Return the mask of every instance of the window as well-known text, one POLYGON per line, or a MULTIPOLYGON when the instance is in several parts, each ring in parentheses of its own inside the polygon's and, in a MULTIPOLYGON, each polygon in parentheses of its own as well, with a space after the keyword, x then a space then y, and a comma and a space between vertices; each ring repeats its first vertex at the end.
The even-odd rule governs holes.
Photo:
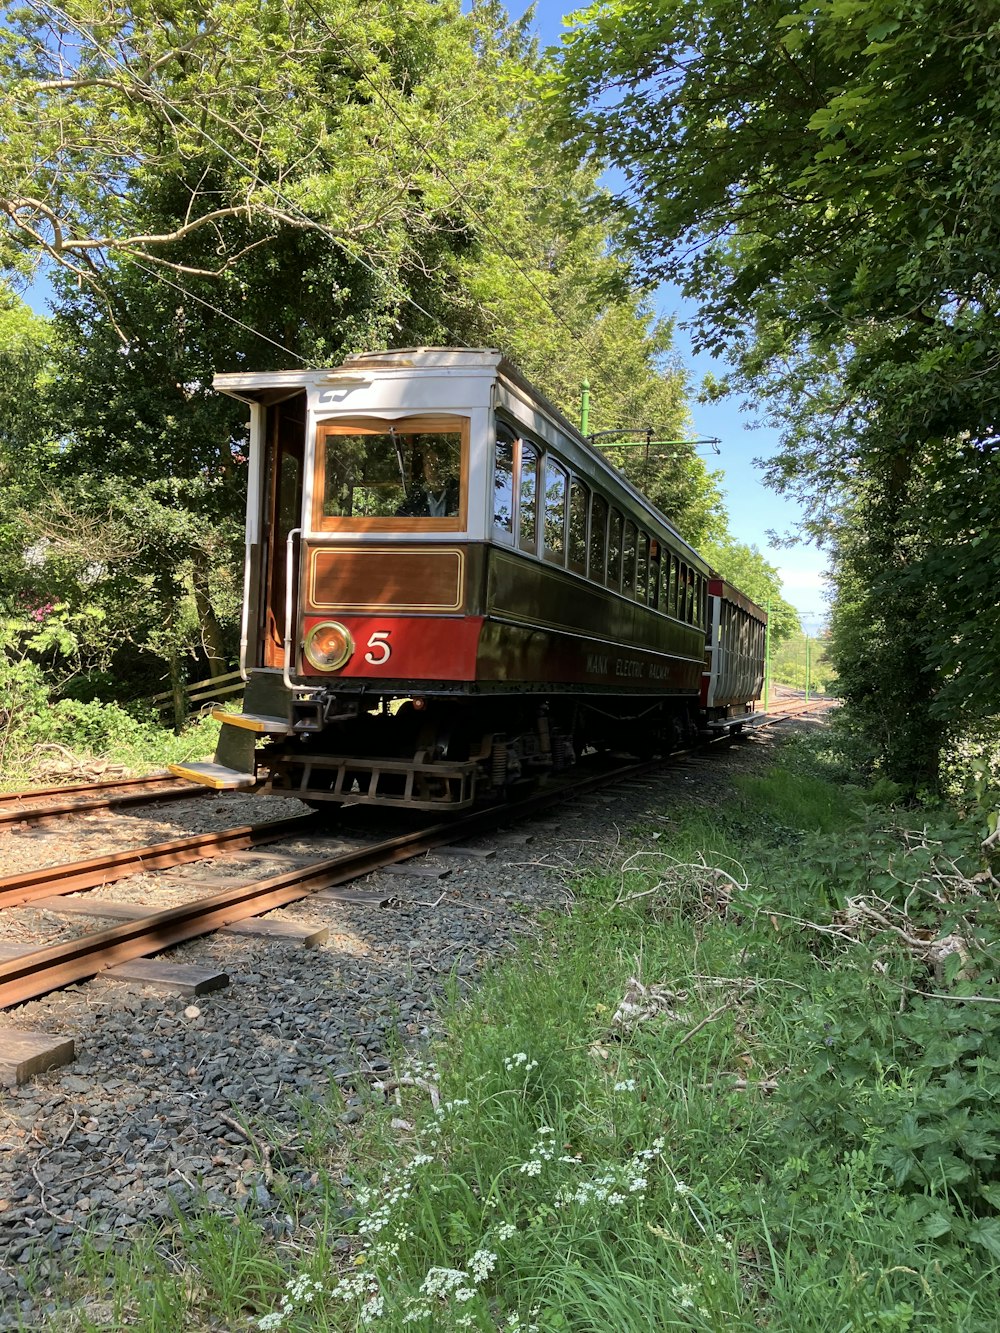
POLYGON ((594 494, 592 498, 591 509, 589 567, 589 576, 593 581, 604 582, 606 559, 606 546, 608 519, 608 504, 601 496, 594 494))
POLYGON ((317 447, 316 527, 329 529, 350 527, 371 528, 411 527, 423 519, 429 526, 450 529, 460 528, 466 448, 466 422, 452 417, 412 417, 392 421, 369 418, 320 425, 317 447))
POLYGON ((625 596, 631 597, 635 596, 635 579, 637 532, 635 524, 630 521, 626 521, 624 529, 623 548, 623 570, 622 591, 625 596))
POLYGON ((660 572, 661 550, 659 542, 654 539, 650 541, 649 554, 649 590, 648 604, 655 609, 660 605, 660 572))
POLYGON ((520 451, 518 524, 518 538, 520 547, 527 551, 536 552, 537 486, 538 454, 533 446, 522 441, 520 451))
POLYGON ((513 435, 502 426, 497 431, 495 447, 494 486, 494 516, 493 520, 495 532, 503 538, 513 541, 514 493, 514 457, 515 441, 513 435))
POLYGON ((673 617, 677 617, 678 593, 678 582, 679 574, 677 558, 671 554, 669 560, 669 577, 667 601, 668 614, 673 617))
POLYGON ((565 559, 566 500, 567 492, 567 472, 551 458, 547 458, 545 464, 544 537, 544 558, 563 564, 565 559))
POLYGON ((648 535, 640 531, 638 535, 637 550, 636 585, 636 597, 639 602, 645 604, 648 598, 647 577, 649 558, 649 540, 648 535))
POLYGON ((587 550, 587 521, 588 503, 590 496, 589 488, 577 478, 573 478, 570 486, 569 517, 568 568, 580 574, 586 574, 587 550))
POLYGON ((685 562, 679 562, 678 567, 678 591, 677 614, 678 618, 682 620, 686 619, 687 613, 687 585, 688 571, 685 562))
POLYGON ((608 540, 607 581, 608 586, 614 588, 620 588, 621 580, 621 563, 623 516, 617 509, 611 509, 608 540))

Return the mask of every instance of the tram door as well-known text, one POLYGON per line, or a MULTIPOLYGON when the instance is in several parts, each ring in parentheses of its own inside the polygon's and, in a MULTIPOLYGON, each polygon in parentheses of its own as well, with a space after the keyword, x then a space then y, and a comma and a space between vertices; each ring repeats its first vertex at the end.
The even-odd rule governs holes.
MULTIPOLYGON (((265 444, 263 502, 261 585, 262 592, 258 642, 261 646, 259 660, 264 667, 281 668, 285 663, 286 600, 288 563, 287 541, 289 533, 300 526, 303 491, 306 395, 301 393, 268 408, 265 444)), ((299 544, 296 538, 291 565, 293 582, 291 602, 294 616, 297 608, 299 544)))

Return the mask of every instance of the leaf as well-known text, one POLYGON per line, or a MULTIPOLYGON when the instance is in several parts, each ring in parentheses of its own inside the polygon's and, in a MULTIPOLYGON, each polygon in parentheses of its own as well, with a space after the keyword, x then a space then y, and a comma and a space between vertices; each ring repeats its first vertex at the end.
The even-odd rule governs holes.
POLYGON ((953 1219, 949 1213, 943 1210, 937 1210, 926 1217, 921 1225, 921 1229, 928 1238, 935 1239, 947 1234, 953 1229, 953 1219))
POLYGON ((985 1249, 995 1258, 1000 1259, 1000 1218, 988 1218, 986 1219, 977 1219, 969 1226, 967 1234, 969 1240, 985 1249))

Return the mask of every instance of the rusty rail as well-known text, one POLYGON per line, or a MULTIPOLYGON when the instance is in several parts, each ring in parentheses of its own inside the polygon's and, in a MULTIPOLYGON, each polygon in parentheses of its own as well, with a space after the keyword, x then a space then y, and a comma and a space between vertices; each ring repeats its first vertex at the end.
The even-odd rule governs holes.
MULTIPOLYGON (((0 963, 0 1008, 19 1003, 92 976, 109 967, 149 955, 228 925, 278 908, 377 869, 540 812, 573 797, 623 779, 649 772, 656 764, 643 761, 551 789, 516 802, 480 810, 361 849, 355 849, 305 867, 247 885, 227 889, 203 899, 90 934, 82 938, 51 945, 0 963)), ((60 889, 51 882, 35 896, 60 889)))
POLYGON ((200 834, 125 851, 106 854, 80 861, 39 868, 0 878, 0 908, 21 906, 38 898, 101 887, 144 871, 164 869, 262 845, 290 834, 307 832, 315 826, 317 816, 310 814, 248 826, 237 826, 220 832, 200 834))
POLYGON ((127 808, 131 806, 189 799, 210 794, 210 789, 194 783, 179 784, 171 775, 134 779, 124 779, 98 783, 0 793, 0 826, 95 810, 127 808), (122 787, 142 787, 141 791, 122 793, 122 787), (64 797, 60 800, 44 802, 40 799, 54 795, 64 797), (65 799, 67 793, 75 793, 78 799, 65 799), (86 793, 97 793, 93 799, 86 793), (159 783, 161 790, 152 789, 159 783))

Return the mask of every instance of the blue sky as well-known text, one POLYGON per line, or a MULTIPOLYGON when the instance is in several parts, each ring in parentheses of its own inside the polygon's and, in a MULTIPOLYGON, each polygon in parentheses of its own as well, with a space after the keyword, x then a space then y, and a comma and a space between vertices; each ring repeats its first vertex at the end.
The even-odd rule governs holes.
MULTIPOLYGON (((757 546, 780 571, 787 599, 799 610, 805 631, 814 633, 827 615, 822 574, 827 558, 812 546, 773 549, 767 541, 768 530, 783 534, 796 531, 801 517, 799 505, 764 486, 754 458, 766 458, 777 451, 777 433, 764 426, 756 426, 752 412, 743 412, 739 400, 734 397, 709 404, 691 404, 696 436, 720 438, 721 455, 707 458, 709 465, 722 471, 732 534, 740 541, 757 546)), ((694 392, 707 373, 724 374, 726 366, 706 354, 694 354, 690 331, 683 326, 697 319, 697 309, 674 288, 664 285, 655 296, 658 313, 676 317, 675 345, 680 358, 689 371, 694 392)), ((534 27, 544 47, 557 45, 564 30, 562 18, 582 6, 569 0, 536 0, 534 27)), ((513 16, 525 12, 525 5, 509 0, 513 16)))

